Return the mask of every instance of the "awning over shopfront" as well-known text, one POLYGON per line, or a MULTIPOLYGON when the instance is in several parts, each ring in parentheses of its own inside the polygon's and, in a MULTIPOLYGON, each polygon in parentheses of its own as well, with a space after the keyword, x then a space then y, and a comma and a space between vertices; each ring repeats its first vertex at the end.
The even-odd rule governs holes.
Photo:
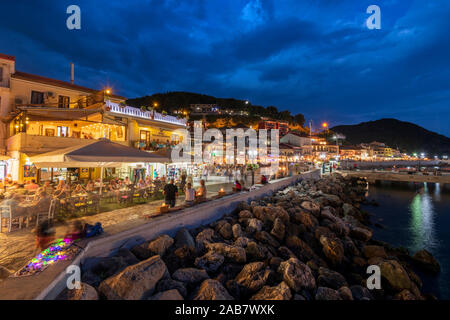
POLYGON ((23 112, 33 120, 43 120, 41 121, 50 120, 80 120, 87 120, 89 117, 102 112, 102 108, 76 109, 59 108, 49 107, 17 107, 17 109, 23 112))
POLYGON ((171 159, 154 153, 145 152, 140 150, 112 142, 106 139, 102 139, 94 142, 87 145, 71 147, 46 153, 30 158, 30 162, 34 163, 38 168, 71 168, 82 167, 86 168, 91 167, 115 167, 119 166, 123 163, 137 163, 141 162, 148 163, 166 163, 171 159))

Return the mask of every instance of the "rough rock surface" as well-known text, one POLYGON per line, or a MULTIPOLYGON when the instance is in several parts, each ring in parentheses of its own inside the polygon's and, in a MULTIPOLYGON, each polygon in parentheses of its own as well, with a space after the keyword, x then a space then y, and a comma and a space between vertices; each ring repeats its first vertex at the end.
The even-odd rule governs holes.
POLYGON ((439 263, 432 255, 429 251, 425 250, 420 250, 413 255, 412 258, 413 263, 422 270, 433 274, 437 274, 439 273, 441 268, 439 263))
POLYGON ((284 280, 288 286, 296 292, 298 292, 304 289, 311 290, 315 288, 316 282, 311 270, 307 265, 295 258, 290 258, 290 259, 281 263, 279 267, 278 272, 282 274, 284 280))
POLYGON ((99 298, 97 291, 91 286, 85 283, 81 283, 81 288, 79 289, 67 290, 67 300, 98 300, 99 298))
POLYGON ((232 296, 228 292, 219 281, 210 279, 202 282, 202 283, 198 291, 193 300, 234 300, 232 296))
POLYGON ((211 272, 213 273, 217 271, 223 263, 225 259, 224 258, 223 256, 217 253, 210 251, 203 256, 195 259, 195 264, 198 268, 206 270, 207 272, 211 272))
POLYGON ((290 289, 288 285, 284 282, 282 282, 278 285, 273 287, 268 286, 264 286, 260 291, 253 296, 252 296, 250 300, 289 300, 292 298, 292 294, 290 289))
POLYGON ((152 293, 159 280, 168 277, 168 271, 164 262, 160 256, 154 256, 149 259, 128 267, 118 274, 107 279, 102 282, 99 287, 99 292, 105 297, 110 300, 136 300, 145 299, 147 295, 152 293))
POLYGON ((165 291, 161 292, 160 292, 150 297, 149 300, 184 300, 184 299, 178 291, 179 290, 173 289, 165 291))
POLYGON ((317 180, 306 179, 296 184, 250 203, 243 202, 238 204, 236 210, 224 215, 219 220, 192 230, 179 229, 173 239, 166 234, 134 247, 130 250, 122 249, 114 257, 89 259, 82 265, 82 281, 88 285, 89 297, 95 299, 95 290, 100 298, 113 299, 151 299, 246 300, 291 300, 414 300, 433 299, 433 294, 421 294, 422 282, 410 264, 435 275, 440 268, 438 262, 427 252, 422 250, 411 256, 406 249, 395 247, 372 238, 371 215, 360 209, 366 190, 366 180, 344 177, 336 173, 317 180), (381 272, 382 290, 369 290, 366 286, 368 265, 379 265, 381 272))
POLYGON ((191 268, 185 268, 183 269, 178 269, 172 276, 173 279, 180 282, 185 283, 191 284, 194 283, 198 283, 204 280, 209 278, 208 274, 205 270, 201 269, 191 268))

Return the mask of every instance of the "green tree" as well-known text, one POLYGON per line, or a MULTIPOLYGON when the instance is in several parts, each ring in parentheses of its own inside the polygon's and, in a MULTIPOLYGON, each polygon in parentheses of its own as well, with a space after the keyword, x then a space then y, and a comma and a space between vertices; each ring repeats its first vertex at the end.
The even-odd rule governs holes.
POLYGON ((299 113, 294 116, 294 123, 303 127, 305 123, 305 118, 303 114, 299 113))

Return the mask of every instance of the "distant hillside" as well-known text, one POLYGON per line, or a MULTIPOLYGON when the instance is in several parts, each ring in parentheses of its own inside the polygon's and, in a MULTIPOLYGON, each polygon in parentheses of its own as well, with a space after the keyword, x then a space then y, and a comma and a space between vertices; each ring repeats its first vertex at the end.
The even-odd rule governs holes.
POLYGON ((127 104, 136 107, 153 108, 155 101, 158 105, 157 109, 160 109, 170 113, 180 109, 189 110, 191 104, 216 104, 222 108, 247 111, 249 112, 249 117, 253 117, 257 120, 261 117, 265 117, 287 121, 303 126, 305 120, 302 114, 293 115, 288 111, 280 111, 274 106, 264 107, 245 102, 247 101, 231 98, 219 98, 202 94, 187 92, 168 92, 164 93, 158 93, 148 96, 127 100, 127 104))
POLYGON ((382 142, 392 147, 397 148, 404 152, 411 153, 419 153, 424 152, 431 157, 435 155, 450 155, 450 138, 430 131, 412 123, 400 121, 395 119, 380 119, 380 120, 361 123, 356 125, 344 125, 331 128, 332 132, 344 134, 346 137, 346 141, 351 144, 368 143, 375 141, 382 142))

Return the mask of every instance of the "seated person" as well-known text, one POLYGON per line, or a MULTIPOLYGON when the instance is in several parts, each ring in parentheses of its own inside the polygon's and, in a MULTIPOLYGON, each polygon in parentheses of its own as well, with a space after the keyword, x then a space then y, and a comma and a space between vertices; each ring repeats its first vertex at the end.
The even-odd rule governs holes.
POLYGON ((31 181, 27 181, 27 184, 25 185, 25 189, 29 191, 34 191, 38 189, 39 187, 39 185, 35 183, 35 181, 33 178, 31 181))
POLYGON ((49 207, 50 207, 51 197, 44 192, 46 191, 40 191, 42 192, 38 193, 32 203, 32 207, 33 205, 39 212, 43 212, 48 211, 49 207))
POLYGON ((201 179, 203 180, 200 180, 200 186, 198 190, 197 188, 196 201, 199 202, 206 201, 207 192, 205 184, 205 180, 201 179))
POLYGON ((266 184, 268 183, 267 177, 265 175, 261 175, 261 184, 265 185, 266 184))
POLYGON ((132 184, 133 184, 131 180, 130 180, 128 176, 124 179, 123 183, 128 186, 132 184))
POLYGON ((51 186, 50 181, 45 181, 43 186, 39 187, 36 192, 37 193, 42 192, 40 191, 45 191, 48 195, 52 195, 54 191, 54 188, 51 186))
POLYGON ((146 188, 146 184, 143 179, 140 179, 138 183, 137 184, 137 188, 142 189, 146 188))
POLYGON ((93 192, 95 188, 94 182, 91 179, 87 184, 85 190, 88 192, 93 192))
POLYGON ((74 190, 73 189, 72 196, 76 196, 80 194, 86 193, 85 189, 83 188, 81 184, 78 184, 74 190))
POLYGON ((59 198, 57 199, 62 199, 66 197, 70 194, 70 186, 64 183, 63 184, 59 184, 55 192, 54 193, 54 197, 59 198))
POLYGON ((187 183, 185 190, 185 201, 186 205, 190 206, 194 204, 195 201, 195 197, 196 193, 194 188, 192 188, 192 184, 191 183, 187 183))
POLYGON ((235 183, 234 188, 233 188, 235 192, 241 192, 242 190, 242 186, 238 180, 236 180, 235 183))

